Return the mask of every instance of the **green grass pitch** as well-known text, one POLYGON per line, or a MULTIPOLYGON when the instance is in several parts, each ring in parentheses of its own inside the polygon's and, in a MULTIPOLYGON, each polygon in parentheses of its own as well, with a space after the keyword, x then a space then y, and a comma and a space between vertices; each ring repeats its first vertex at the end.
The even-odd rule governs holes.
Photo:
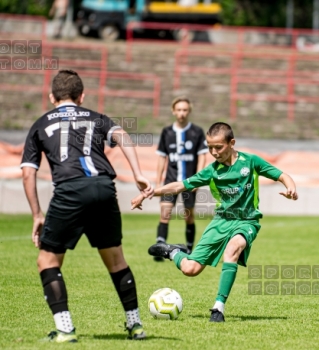
MULTIPOLYGON (((154 243, 158 215, 135 215, 123 215, 124 248, 126 259, 133 271, 137 282, 140 312, 148 338, 141 342, 127 341, 124 329, 124 313, 110 278, 96 251, 90 247, 84 235, 76 249, 67 253, 63 268, 69 296, 69 305, 79 340, 79 344, 42 344, 37 341, 54 328, 53 319, 43 297, 40 281, 36 266, 37 249, 33 247, 30 237, 32 224, 31 216, 18 216, 0 215, 0 257, 1 261, 0 306, 0 349, 22 349, 27 350, 56 349, 86 349, 90 350, 115 349, 201 349, 288 349, 318 349, 319 295, 255 295, 248 294, 249 279, 247 268, 240 267, 232 293, 227 303, 224 324, 213 324, 208 321, 217 290, 221 264, 216 268, 207 267, 200 276, 192 278, 184 277, 172 262, 155 263, 147 253, 148 247, 154 243), (184 300, 184 309, 177 321, 156 320, 152 318, 147 307, 148 298, 157 289, 167 286, 178 291, 184 300)), ((267 217, 261 220, 262 228, 253 246, 249 261, 249 265, 275 265, 280 267, 290 265, 301 267, 319 265, 319 217, 267 217)), ((169 242, 175 243, 184 242, 184 222, 175 219, 170 225, 169 242)), ((209 220, 197 220, 197 240, 209 220)), ((309 284, 319 282, 314 275, 305 280, 309 284)), ((300 282, 297 277, 289 282, 300 282)), ((273 280, 282 284, 282 278, 273 280)), ((264 278, 260 282, 270 282, 264 278)))

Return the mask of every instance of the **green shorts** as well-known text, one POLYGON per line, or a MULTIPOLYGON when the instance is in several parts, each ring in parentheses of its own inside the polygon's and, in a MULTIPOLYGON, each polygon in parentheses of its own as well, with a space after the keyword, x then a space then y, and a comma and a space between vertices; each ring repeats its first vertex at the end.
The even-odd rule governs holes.
POLYGON ((217 265, 225 250, 227 245, 231 238, 238 234, 242 235, 246 240, 247 243, 245 248, 239 257, 238 264, 245 266, 248 259, 252 243, 256 238, 261 226, 257 220, 228 220, 219 218, 217 219, 213 219, 206 228, 201 238, 191 254, 188 257, 189 260, 193 260, 203 265, 217 266, 217 265))

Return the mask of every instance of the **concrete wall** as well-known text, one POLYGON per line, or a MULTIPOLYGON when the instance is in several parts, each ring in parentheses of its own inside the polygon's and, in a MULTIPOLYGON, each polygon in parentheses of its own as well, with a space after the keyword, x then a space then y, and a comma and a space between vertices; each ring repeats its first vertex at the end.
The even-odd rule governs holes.
MULTIPOLYGON (((260 186, 260 209, 264 214, 287 215, 319 215, 319 208, 318 204, 319 194, 319 188, 298 188, 299 200, 295 202, 286 199, 278 194, 284 187, 275 183, 274 185, 260 186)), ((22 181, 20 180, 0 180, 0 213, 30 213, 30 209, 23 190, 22 181)), ((138 194, 138 190, 134 184, 127 184, 116 182, 120 207, 123 213, 129 212, 133 213, 130 209, 130 199, 138 194)), ((47 210, 53 189, 51 182, 38 180, 38 190, 40 203, 43 211, 47 210)), ((208 188, 204 188, 198 192, 198 198, 197 207, 200 212, 203 212, 203 208, 207 207, 209 212, 213 209, 213 203, 208 195, 208 188)), ((155 198, 151 200, 146 200, 143 204, 143 211, 136 210, 133 212, 137 214, 144 213, 159 213, 159 199, 155 198)), ((177 210, 181 209, 181 205, 177 205, 177 210)))

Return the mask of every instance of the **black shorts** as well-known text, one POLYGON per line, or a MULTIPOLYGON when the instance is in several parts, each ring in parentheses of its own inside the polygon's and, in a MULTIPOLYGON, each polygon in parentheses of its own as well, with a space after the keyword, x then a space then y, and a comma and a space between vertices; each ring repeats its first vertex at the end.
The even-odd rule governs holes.
POLYGON ((56 186, 46 217, 43 230, 40 239, 43 249, 58 253, 62 253, 69 249, 74 249, 82 234, 85 233, 92 247, 96 247, 100 249, 108 248, 121 245, 122 233, 121 216, 117 200, 115 185, 113 181, 107 176, 99 176, 95 177, 82 177, 69 180, 61 183, 56 186))
MULTIPOLYGON (((194 208, 196 199, 196 192, 192 192, 186 191, 181 193, 182 197, 182 200, 184 204, 184 207, 190 209, 190 208, 194 208)), ((163 195, 165 196, 161 196, 161 202, 166 202, 173 203, 174 207, 175 206, 177 199, 178 195, 168 194, 163 195)))

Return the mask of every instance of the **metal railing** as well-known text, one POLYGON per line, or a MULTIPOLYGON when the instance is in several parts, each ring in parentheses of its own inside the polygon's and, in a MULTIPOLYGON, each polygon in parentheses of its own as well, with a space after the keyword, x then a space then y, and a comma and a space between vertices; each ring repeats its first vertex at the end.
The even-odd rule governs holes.
POLYGON ((174 90, 180 89, 181 74, 194 74, 225 75, 229 76, 230 80, 230 115, 232 119, 236 119, 237 115, 237 102, 242 100, 251 101, 263 101, 286 102, 288 106, 287 109, 287 119, 291 121, 294 119, 295 102, 304 102, 319 103, 319 97, 315 97, 300 95, 296 94, 295 89, 296 85, 319 85, 319 71, 316 75, 313 70, 301 70, 296 67, 298 62, 307 61, 319 62, 319 55, 307 56, 299 54, 294 51, 282 54, 268 53, 229 52, 189 51, 191 50, 179 49, 175 54, 174 81, 174 90), (239 93, 238 88, 240 84, 257 84, 272 85, 277 84, 285 86, 286 94, 281 95, 258 91, 255 93, 239 93), (225 57, 229 59, 229 66, 220 68, 192 65, 188 63, 188 59, 195 56, 212 58, 221 57, 225 57), (242 68, 242 61, 247 58, 256 61, 261 60, 271 62, 284 61, 286 69, 280 69, 242 68))

